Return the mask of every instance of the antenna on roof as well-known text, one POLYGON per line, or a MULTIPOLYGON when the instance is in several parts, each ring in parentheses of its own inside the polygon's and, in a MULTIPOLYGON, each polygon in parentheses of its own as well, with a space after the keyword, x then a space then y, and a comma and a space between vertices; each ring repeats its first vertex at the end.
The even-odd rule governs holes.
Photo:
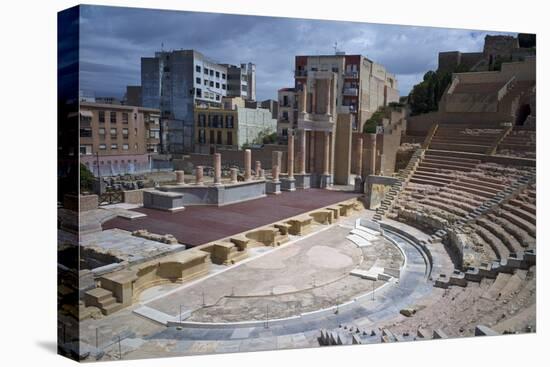
POLYGON ((161 52, 165 51, 164 50, 164 44, 162 41, 161 46, 161 52))
POLYGON ((336 54, 338 53, 338 49, 337 48, 338 44, 339 43, 335 42, 333 47, 334 49, 334 53, 336 54))

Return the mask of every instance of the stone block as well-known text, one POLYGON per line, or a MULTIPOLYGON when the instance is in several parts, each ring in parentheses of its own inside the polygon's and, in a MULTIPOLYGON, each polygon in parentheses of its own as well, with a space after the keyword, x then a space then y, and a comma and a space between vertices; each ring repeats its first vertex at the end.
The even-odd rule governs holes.
POLYGON ((307 189, 311 187, 311 175, 309 174, 296 174, 294 175, 295 181, 295 187, 298 189, 307 189))
POLYGON ((285 191, 295 191, 296 189, 296 179, 282 178, 279 180, 281 181, 281 185, 280 190, 285 191))
POLYGON ((179 193, 162 191, 156 190, 147 190, 143 192, 143 203, 144 207, 149 208, 168 211, 173 212, 179 211, 184 209, 183 200, 183 194, 179 193))
POLYGON ((281 183, 280 181, 274 182, 276 181, 267 181, 266 184, 266 193, 269 194, 280 194, 281 192, 281 183))

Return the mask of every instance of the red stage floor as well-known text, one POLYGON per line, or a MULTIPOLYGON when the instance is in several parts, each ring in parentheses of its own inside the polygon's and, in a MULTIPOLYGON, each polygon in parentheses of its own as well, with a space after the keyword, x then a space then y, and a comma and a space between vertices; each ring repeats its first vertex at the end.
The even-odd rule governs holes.
POLYGON ((134 210, 147 214, 147 217, 131 220, 120 218, 113 219, 103 224, 103 229, 119 228, 130 231, 141 229, 145 229, 153 233, 162 234, 168 233, 174 235, 180 243, 195 246, 206 243, 303 213, 352 198, 357 196, 357 193, 316 189, 309 189, 290 192, 284 192, 279 195, 268 195, 267 197, 221 207, 207 206, 191 206, 180 212, 172 213, 152 209, 140 208, 134 210))

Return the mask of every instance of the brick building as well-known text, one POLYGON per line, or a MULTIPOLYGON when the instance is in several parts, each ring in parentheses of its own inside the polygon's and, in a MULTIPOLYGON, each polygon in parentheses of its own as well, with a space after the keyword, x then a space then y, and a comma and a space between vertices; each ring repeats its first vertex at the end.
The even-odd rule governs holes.
POLYGON ((99 171, 102 176, 150 171, 150 155, 158 153, 160 141, 160 110, 133 106, 80 102, 80 159, 96 176, 99 171))

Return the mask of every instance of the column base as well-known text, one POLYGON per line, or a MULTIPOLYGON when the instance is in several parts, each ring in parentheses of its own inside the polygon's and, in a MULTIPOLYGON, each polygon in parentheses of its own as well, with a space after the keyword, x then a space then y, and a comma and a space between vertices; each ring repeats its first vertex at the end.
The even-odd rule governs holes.
POLYGON ((295 187, 298 189, 309 189, 311 186, 311 175, 309 174, 296 174, 294 175, 295 179, 295 187))
POLYGON ((266 182, 266 193, 269 194, 280 194, 281 192, 281 182, 279 181, 270 181, 266 182))
POLYGON ((320 174, 320 180, 319 187, 322 188, 327 188, 331 186, 332 186, 332 177, 329 173, 329 175, 322 174, 321 176, 320 174))
POLYGON ((360 176, 356 176, 355 178, 354 185, 354 191, 360 193, 364 193, 364 187, 362 178, 360 176))
POLYGON ((295 191, 296 189, 296 180, 297 179, 281 178, 281 190, 286 191, 295 191))

